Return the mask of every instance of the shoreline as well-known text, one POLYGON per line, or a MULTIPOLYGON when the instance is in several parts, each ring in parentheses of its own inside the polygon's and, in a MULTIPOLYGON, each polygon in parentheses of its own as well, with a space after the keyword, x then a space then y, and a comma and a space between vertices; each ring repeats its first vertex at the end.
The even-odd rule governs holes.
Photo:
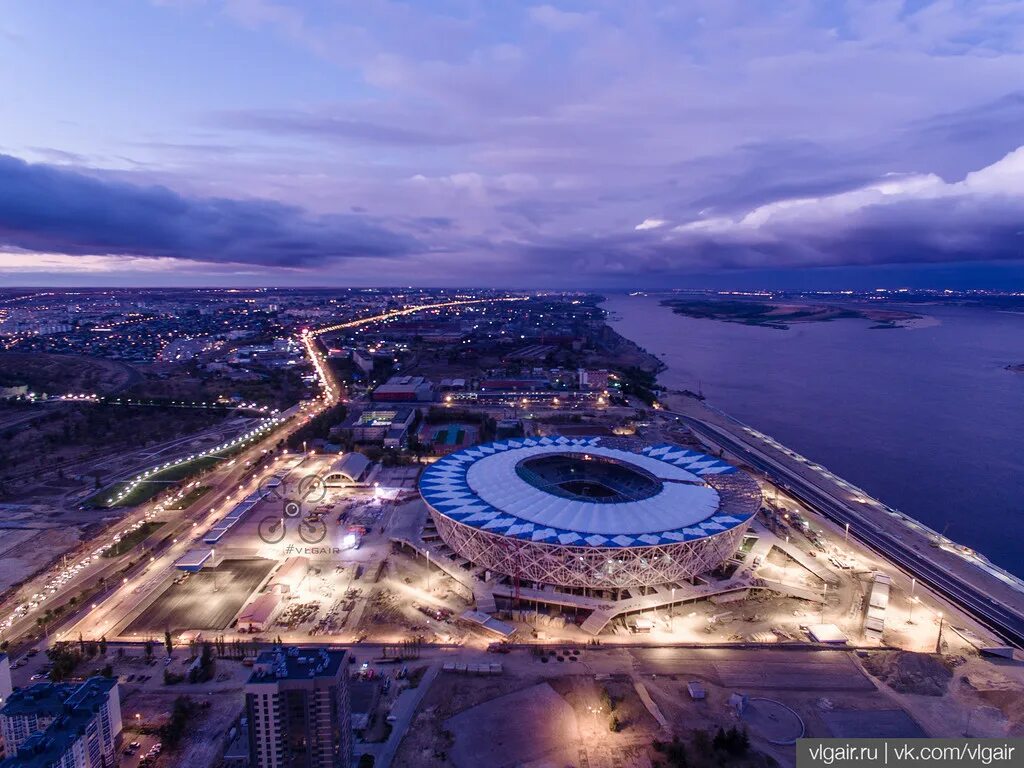
MULTIPOLYGON (((656 355, 620 333, 610 324, 610 311, 601 308, 605 314, 604 321, 605 334, 610 337, 612 342, 617 348, 608 350, 614 354, 634 354, 639 364, 634 366, 656 377, 668 369, 668 365, 656 355)), ((597 307, 606 300, 603 296, 597 307)))
MULTIPOLYGON (((667 408, 706 422, 721 430, 737 442, 763 453, 768 452, 790 470, 809 480, 820 482, 823 478, 840 493, 855 493, 855 499, 865 508, 858 510, 869 524, 897 539, 910 540, 915 550, 927 552, 929 558, 989 595, 997 596, 1004 605, 1019 605, 1024 591, 1024 580, 992 562, 981 553, 959 544, 912 517, 888 505, 826 469, 821 465, 802 456, 706 401, 703 395, 685 390, 670 389, 659 381, 661 403, 667 408)), ((660 375, 670 367, 658 358, 660 375)), ((606 325, 609 321, 610 311, 606 309, 606 325)), ((634 341, 636 349, 647 351, 634 341)), ((672 311, 670 307, 662 306, 665 311, 672 311)))
MULTIPOLYGON (((843 501, 845 496, 858 504, 857 517, 876 531, 903 544, 988 598, 989 602, 1013 611, 1019 607, 1024 593, 1024 580, 988 560, 983 554, 957 543, 913 518, 889 506, 823 467, 713 406, 689 396, 671 393, 665 395, 662 402, 667 410, 708 424, 752 452, 766 457, 803 481, 811 483, 833 498, 843 501)), ((949 598, 943 598, 975 620, 982 621, 965 606, 949 598)), ((821 520, 832 521, 812 504, 803 504, 821 520)), ((907 573, 906 569, 890 558, 881 553, 893 570, 907 573)), ((704 438, 697 436, 701 442, 707 444, 704 438)), ((734 457, 743 465, 742 457, 734 457)))

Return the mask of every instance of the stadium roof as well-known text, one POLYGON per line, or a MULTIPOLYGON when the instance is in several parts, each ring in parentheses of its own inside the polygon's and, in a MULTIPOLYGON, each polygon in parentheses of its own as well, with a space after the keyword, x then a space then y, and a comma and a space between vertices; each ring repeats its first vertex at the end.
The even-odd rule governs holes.
POLYGON ((707 537, 745 523, 757 508, 746 503, 738 504, 734 514, 709 479, 737 472, 735 468, 720 459, 670 444, 647 445, 640 441, 595 437, 548 437, 540 438, 516 438, 468 448, 437 461, 424 471, 419 486, 424 499, 435 509, 459 523, 501 535, 537 542, 579 546, 618 547, 671 544, 707 537), (646 498, 596 501, 549 492, 526 480, 518 468, 524 460, 549 454, 599 457, 632 468, 654 479, 659 488, 646 498))

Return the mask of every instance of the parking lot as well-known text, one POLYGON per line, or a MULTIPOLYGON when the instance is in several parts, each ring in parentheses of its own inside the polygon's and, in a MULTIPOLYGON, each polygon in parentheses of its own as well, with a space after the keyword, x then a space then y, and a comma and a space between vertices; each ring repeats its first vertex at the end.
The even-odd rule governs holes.
POLYGON ((150 607, 130 623, 123 634, 162 636, 167 628, 174 634, 188 629, 207 630, 222 630, 227 628, 248 597, 264 579, 275 565, 274 561, 262 559, 226 560, 212 568, 205 568, 176 583, 169 585, 150 607))

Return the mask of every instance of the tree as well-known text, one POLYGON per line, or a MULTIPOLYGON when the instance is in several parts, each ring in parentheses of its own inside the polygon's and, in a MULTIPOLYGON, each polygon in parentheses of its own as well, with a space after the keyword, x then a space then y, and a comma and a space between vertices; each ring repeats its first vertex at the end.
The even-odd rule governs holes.
POLYGON ((733 725, 727 730, 720 727, 716 733, 712 743, 715 750, 720 752, 724 752, 733 756, 742 756, 748 752, 750 744, 749 737, 746 731, 733 725))
POLYGON ((146 660, 149 661, 153 658, 153 641, 147 640, 144 645, 144 651, 146 660))
POLYGON ((653 744, 654 749, 663 754, 666 762, 665 764, 671 768, 684 768, 688 765, 687 754, 685 746, 676 735, 671 742, 665 743, 656 740, 653 744))
POLYGON ((47 649, 46 653, 52 665, 50 672, 50 681, 55 682, 61 682, 71 676, 80 659, 79 655, 73 651, 68 643, 60 642, 47 649))
POLYGON ((607 708, 609 712, 613 712, 616 708, 617 703, 615 699, 606 688, 601 688, 601 696, 602 704, 607 708))
POLYGON ((215 664, 212 648, 209 643, 203 643, 200 658, 198 666, 190 670, 189 677, 189 683, 195 683, 204 682, 212 678, 215 664))
POLYGON ((173 650, 173 641, 171 633, 169 628, 165 630, 165 635, 164 642, 166 649, 167 655, 171 657, 173 650))
POLYGON ((99 643, 99 650, 101 655, 106 655, 107 649, 107 641, 105 636, 101 636, 99 643))
POLYGON ((178 744, 185 733, 188 725, 196 710, 196 706, 192 699, 186 696, 179 696, 173 704, 170 718, 161 729, 161 736, 163 741, 167 746, 172 748, 178 744))

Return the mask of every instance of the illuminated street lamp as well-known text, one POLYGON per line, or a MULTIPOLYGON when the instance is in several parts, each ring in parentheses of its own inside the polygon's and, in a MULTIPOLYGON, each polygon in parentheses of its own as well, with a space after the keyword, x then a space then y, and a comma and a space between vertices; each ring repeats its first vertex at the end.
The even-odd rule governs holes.
POLYGON ((850 525, 848 521, 845 525, 845 532, 844 541, 848 542, 849 538, 849 533, 850 525))
POLYGON ((939 654, 941 653, 941 649, 944 618, 943 611, 938 611, 939 622, 938 633, 937 637, 936 646, 936 653, 939 654))

